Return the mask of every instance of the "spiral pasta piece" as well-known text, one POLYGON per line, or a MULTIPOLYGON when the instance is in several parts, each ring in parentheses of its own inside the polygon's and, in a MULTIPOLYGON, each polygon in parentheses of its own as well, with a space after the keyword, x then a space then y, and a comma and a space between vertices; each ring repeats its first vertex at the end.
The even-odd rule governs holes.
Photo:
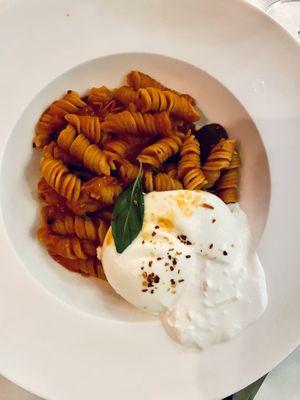
POLYGON ((48 205, 54 205, 57 207, 64 207, 66 200, 61 196, 51 187, 48 184, 44 178, 41 178, 39 182, 38 183, 38 197, 40 200, 48 205))
POLYGON ((95 257, 89 257, 85 259, 71 259, 65 258, 61 256, 50 252, 51 257, 57 262, 64 267, 69 270, 73 272, 81 273, 83 275, 96 277, 104 280, 106 279, 101 262, 95 257))
POLYGON ((239 197, 238 192, 239 179, 239 175, 240 159, 237 150, 235 150, 230 164, 228 168, 222 172, 220 178, 216 183, 214 189, 217 196, 221 198, 225 203, 233 203, 237 202, 239 197))
POLYGON ((85 102, 81 100, 77 92, 73 91, 68 91, 61 99, 53 102, 47 110, 43 113, 36 126, 35 135, 33 142, 36 147, 43 147, 50 143, 50 134, 62 128, 66 125, 63 118, 65 114, 70 113, 77 113, 82 107, 87 106, 85 102))
POLYGON ((67 152, 60 148, 55 142, 51 142, 50 144, 45 146, 43 149, 43 156, 47 158, 51 158, 55 159, 60 160, 65 164, 72 164, 76 163, 77 160, 73 157, 67 152))
POLYGON ((233 169, 231 170, 229 169, 224 171, 221 175, 221 176, 217 182, 215 189, 215 194, 220 198, 227 204, 229 203, 233 203, 237 202, 239 197, 238 194, 239 174, 238 169, 233 169))
POLYGON ((173 135, 168 137, 161 139, 155 143, 143 149, 137 157, 138 160, 144 164, 152 167, 159 168, 165 161, 178 152, 182 143, 180 137, 173 135))
POLYGON ((95 144, 91 144, 87 138, 84 135, 80 134, 76 137, 76 130, 72 125, 68 125, 65 129, 61 131, 57 140, 58 145, 64 150, 69 152, 73 156, 77 158, 85 167, 94 172, 98 174, 110 175, 111 168, 115 169, 112 156, 107 154, 103 151, 95 144))
POLYGON ((37 234, 38 238, 46 247, 49 252, 54 253, 62 257, 70 259, 86 259, 90 256, 96 256, 96 246, 92 241, 84 239, 80 239, 75 236, 66 237, 62 237, 58 235, 52 233, 48 226, 44 226, 39 229, 37 234))
POLYGON ((198 140, 192 135, 190 135, 185 138, 183 142, 182 147, 180 154, 181 157, 179 161, 178 168, 178 175, 180 179, 183 183, 184 188, 189 190, 200 189, 206 184, 206 178, 201 168, 200 161, 200 146, 198 140))
POLYGON ((113 99, 112 98, 112 93, 106 86, 102 86, 98 88, 94 87, 90 89, 90 92, 87 98, 88 105, 89 104, 93 104, 97 105, 105 101, 113 99))
POLYGON ((150 87, 159 89, 164 90, 168 90, 182 97, 187 99, 190 103, 194 105, 196 102, 194 98, 188 94, 182 94, 174 90, 172 90, 162 84, 148 75, 139 71, 133 70, 127 75, 127 79, 128 85, 132 87, 136 90, 140 89, 141 88, 148 88, 150 87))
POLYGON ((49 114, 48 110, 43 113, 38 122, 36 126, 34 139, 33 140, 33 147, 38 147, 42 148, 51 142, 51 138, 50 140, 51 134, 65 127, 66 123, 63 118, 56 115, 49 114))
POLYGON ((134 181, 137 176, 139 171, 139 167, 128 160, 124 159, 118 161, 119 165, 118 174, 120 180, 123 184, 128 185, 134 181))
POLYGON ((54 102, 52 104, 49 109, 49 113, 53 115, 58 115, 62 117, 66 114, 69 113, 76 113, 82 108, 86 106, 86 103, 82 100, 81 99, 76 91, 68 91, 66 95, 61 99, 54 102))
POLYGON ((119 102, 127 106, 131 103, 133 103, 134 104, 137 100, 138 96, 137 92, 130 87, 128 86, 121 86, 121 87, 115 90, 113 95, 119 102))
POLYGON ((136 104, 138 108, 141 112, 157 112, 168 111, 172 115, 176 117, 184 120, 188 122, 193 122, 199 120, 200 115, 193 106, 187 99, 176 94, 168 90, 162 90, 155 88, 151 87, 149 88, 145 88, 139 89, 138 94, 138 99, 136 100, 136 104))
POLYGON ((108 152, 115 154, 122 158, 125 158, 129 154, 132 147, 129 142, 121 139, 113 139, 113 140, 105 142, 102 148, 108 152))
POLYGON ((117 198, 122 190, 120 185, 117 179, 113 177, 109 176, 105 176, 99 177, 94 178, 86 183, 82 185, 82 190, 87 192, 93 198, 101 202, 103 205, 108 206, 114 204, 117 198))
POLYGON ((213 147, 210 154, 202 168, 208 182, 205 184, 204 188, 211 188, 216 182, 219 178, 222 170, 228 168, 233 157, 236 141, 231 139, 221 139, 218 144, 213 147))
POLYGON ((167 136, 172 134, 171 122, 169 117, 166 112, 158 113, 153 115, 151 114, 144 114, 137 112, 124 111, 117 114, 110 115, 106 118, 102 124, 102 129, 107 132, 112 132, 118 135, 133 135, 137 136, 141 135, 150 136, 167 136))
POLYGON ((182 189, 182 184, 176 179, 171 178, 168 174, 164 173, 159 173, 155 175, 150 169, 145 169, 143 172, 143 185, 145 192, 175 190, 182 189))
POLYGON ((42 208, 41 212, 44 222, 48 224, 51 228, 51 232, 61 235, 76 235, 80 239, 88 239, 94 241, 97 239, 97 234, 98 226, 91 218, 87 217, 80 217, 69 213, 61 212, 55 207, 47 206, 42 208))
POLYGON ((76 202, 79 198, 81 187, 81 180, 74 175, 69 173, 67 168, 61 161, 49 158, 42 157, 40 164, 40 169, 43 176, 48 184, 60 195, 71 201, 76 202))
POLYGON ((75 114, 66 114, 64 118, 76 128, 78 134, 84 134, 92 143, 99 144, 104 142, 107 138, 107 134, 103 134, 101 131, 101 126, 100 119, 95 116, 79 116, 75 114))
POLYGON ((67 201, 66 205, 68 209, 74 213, 76 215, 80 216, 84 216, 89 213, 92 213, 98 211, 102 208, 103 208, 103 204, 97 200, 92 198, 86 191, 81 191, 80 195, 78 200, 74 202, 68 201, 67 201))

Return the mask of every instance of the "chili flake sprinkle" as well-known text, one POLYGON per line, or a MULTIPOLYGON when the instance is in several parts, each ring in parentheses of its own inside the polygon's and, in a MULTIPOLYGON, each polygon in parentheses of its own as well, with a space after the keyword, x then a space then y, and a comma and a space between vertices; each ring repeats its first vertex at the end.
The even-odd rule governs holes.
POLYGON ((192 243, 187 239, 186 235, 178 235, 177 237, 180 241, 182 243, 186 245, 191 245, 192 243))
POLYGON ((213 209, 215 208, 211 205, 206 203, 202 203, 202 205, 201 206, 205 208, 212 209, 213 209))

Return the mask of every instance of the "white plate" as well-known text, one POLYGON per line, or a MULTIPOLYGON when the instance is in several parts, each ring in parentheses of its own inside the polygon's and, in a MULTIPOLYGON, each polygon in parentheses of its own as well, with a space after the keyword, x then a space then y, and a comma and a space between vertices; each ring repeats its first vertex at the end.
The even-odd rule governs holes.
POLYGON ((300 64, 299 47, 282 29, 258 11, 240 1, 115 1, 37 1, 17 2, 0 17, 0 46, 2 54, 0 104, 2 113, 0 144, 3 156, 0 174, 2 217, 0 231, 1 270, 0 291, 0 372, 27 389, 50 399, 90 399, 101 397, 108 399, 218 399, 241 388, 271 369, 299 343, 300 273, 298 251, 300 235, 299 205, 299 122, 300 64), (108 288, 97 288, 97 283, 69 273, 51 263, 34 239, 33 228, 36 221, 37 205, 32 194, 37 176, 30 146, 33 125, 38 114, 49 101, 71 85, 80 91, 94 84, 115 84, 128 69, 138 67, 156 75, 169 85, 195 94, 207 116, 225 124, 231 135, 240 138, 244 155, 242 202, 250 216, 255 233, 259 239, 269 208, 269 216, 259 251, 267 275, 270 303, 264 316, 232 341, 198 352, 179 346, 167 337, 158 323, 136 312, 112 294, 108 288), (174 59, 152 55, 138 54, 100 58, 108 53, 141 52, 166 54, 174 59), (92 58, 97 58, 62 75, 68 69, 92 58), (269 170, 272 190, 269 203, 269 170), (255 123, 255 127, 241 104, 245 107, 255 123))

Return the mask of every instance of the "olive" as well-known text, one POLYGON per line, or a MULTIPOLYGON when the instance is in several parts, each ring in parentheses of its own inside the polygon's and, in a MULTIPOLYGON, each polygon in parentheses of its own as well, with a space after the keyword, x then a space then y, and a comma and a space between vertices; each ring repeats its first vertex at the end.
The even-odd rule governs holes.
POLYGON ((217 123, 211 123, 213 124, 208 124, 204 126, 195 132, 195 136, 200 143, 201 153, 201 164, 203 165, 206 161, 211 151, 212 147, 214 147, 222 138, 227 139, 228 135, 224 127, 217 123))

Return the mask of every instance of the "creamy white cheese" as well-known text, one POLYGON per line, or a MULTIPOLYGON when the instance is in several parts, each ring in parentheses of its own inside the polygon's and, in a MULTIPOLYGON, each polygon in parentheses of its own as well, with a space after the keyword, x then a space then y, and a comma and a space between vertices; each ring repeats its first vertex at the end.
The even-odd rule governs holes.
POLYGON ((264 273, 257 256, 254 251, 246 216, 237 204, 228 206, 216 196, 207 192, 180 190, 179 191, 153 192, 145 195, 145 213, 143 227, 138 236, 122 254, 117 253, 111 231, 107 234, 103 247, 99 251, 107 278, 112 287, 126 300, 144 311, 155 314, 159 314, 163 325, 170 336, 179 342, 204 348, 212 344, 226 340, 234 336, 261 315, 267 304, 267 294, 264 273))

